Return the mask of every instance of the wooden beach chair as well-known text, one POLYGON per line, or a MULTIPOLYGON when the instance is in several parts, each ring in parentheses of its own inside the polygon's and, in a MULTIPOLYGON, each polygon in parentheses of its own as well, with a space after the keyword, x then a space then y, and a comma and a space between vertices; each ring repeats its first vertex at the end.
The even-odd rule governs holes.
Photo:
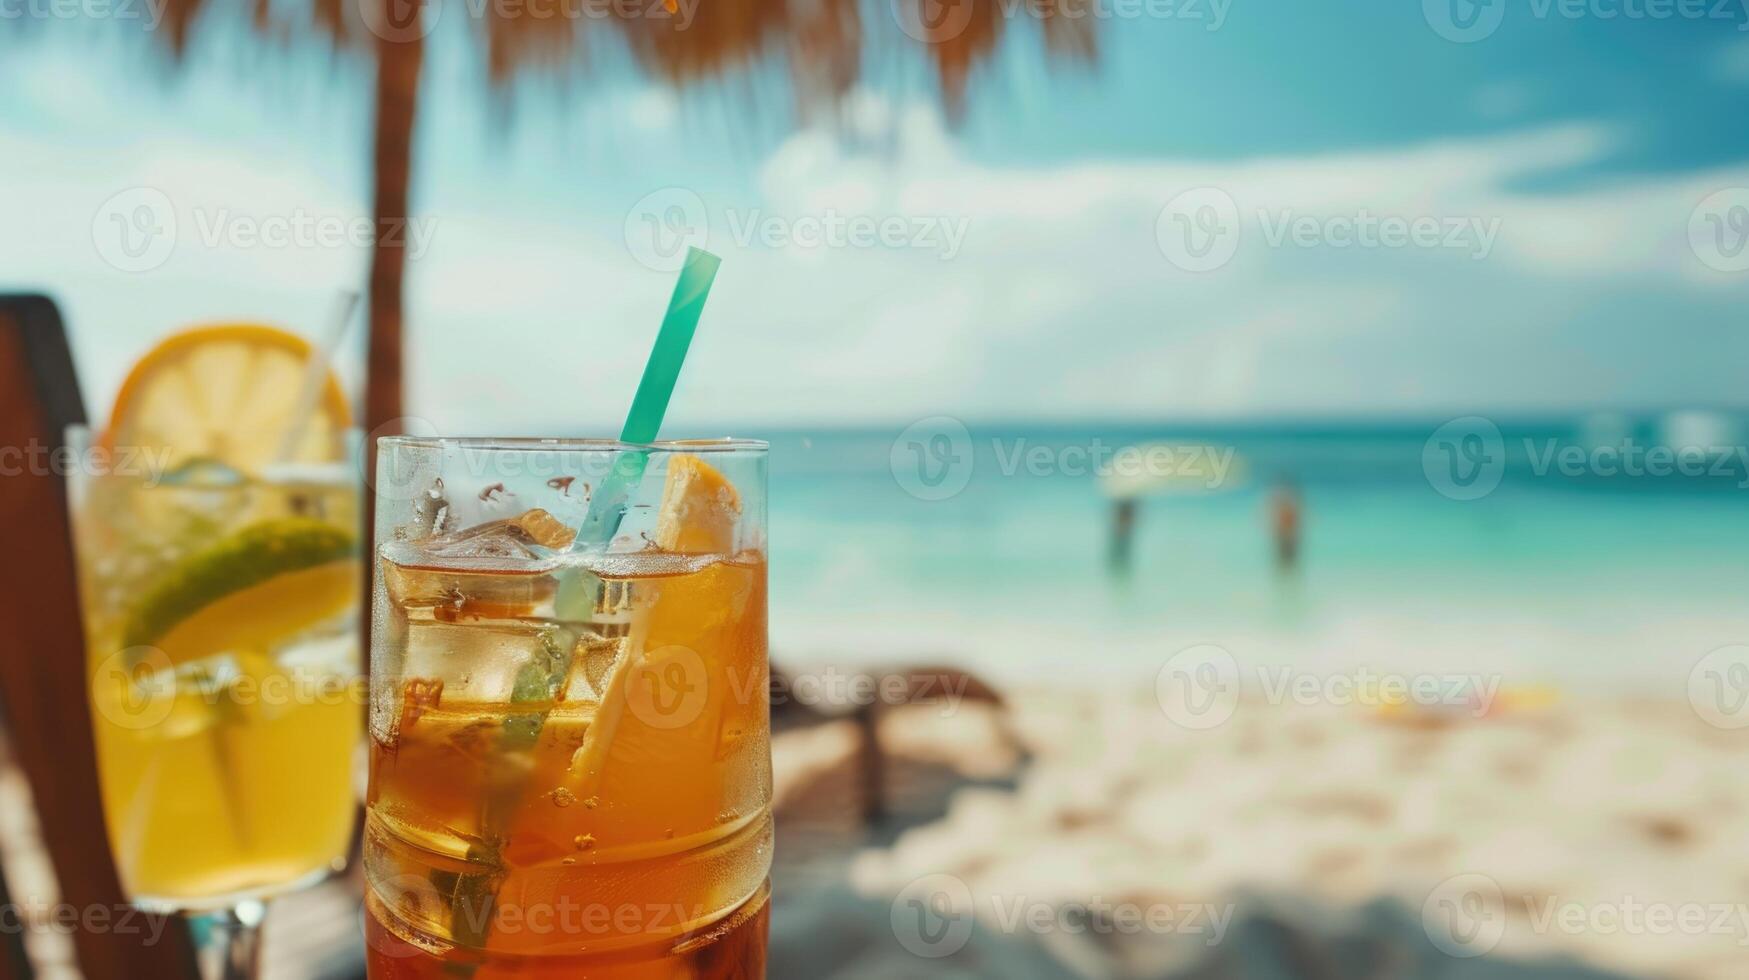
MULTIPOLYGON (((52 454, 63 445, 66 426, 84 422, 84 410, 62 322, 53 302, 44 296, 0 296, 0 478, 0 514, 7 554, 0 564, 0 620, 4 621, 8 641, 0 646, 0 707, 12 752, 28 781, 44 846, 58 882, 58 901, 80 912, 102 909, 106 919, 90 918, 93 928, 75 927, 70 936, 79 971, 92 980, 137 977, 177 979, 199 976, 187 931, 180 922, 154 923, 158 930, 119 928, 118 918, 128 906, 112 861, 105 831, 87 697, 84 639, 77 597, 64 468, 52 454)), ((0 980, 33 976, 21 931, 0 929, 0 980)), ((5 901, 27 913, 49 897, 21 893, 14 882, 5 901)))
MULTIPOLYGON (((893 788, 887 753, 881 745, 879 730, 881 717, 889 706, 878 700, 835 711, 799 702, 794 696, 794 678, 774 665, 771 671, 771 726, 774 734, 849 718, 856 727, 855 780, 860 819, 865 826, 878 824, 892 812, 893 788)), ((903 690, 902 705, 933 704, 951 697, 965 703, 983 704, 995 709, 1003 739, 1017 745, 1008 729, 1006 703, 997 688, 975 675, 958 668, 930 665, 865 671, 862 676, 874 690, 903 690)))

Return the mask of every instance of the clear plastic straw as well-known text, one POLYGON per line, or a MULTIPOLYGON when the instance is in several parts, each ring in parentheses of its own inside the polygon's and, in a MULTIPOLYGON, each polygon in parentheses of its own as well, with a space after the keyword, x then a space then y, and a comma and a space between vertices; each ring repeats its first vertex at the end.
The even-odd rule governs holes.
POLYGON ((360 299, 360 293, 347 289, 339 295, 333 318, 319 343, 313 344, 302 376, 290 426, 283 435, 275 460, 282 464, 292 461, 329 376, 330 363, 353 318, 353 313, 360 299))

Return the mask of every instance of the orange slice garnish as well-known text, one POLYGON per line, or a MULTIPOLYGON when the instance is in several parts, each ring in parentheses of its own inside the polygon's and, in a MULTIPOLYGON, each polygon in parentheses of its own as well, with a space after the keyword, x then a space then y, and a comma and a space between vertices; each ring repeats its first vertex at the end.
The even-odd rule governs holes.
MULTIPOLYGON (((312 346, 301 337, 273 327, 235 323, 191 329, 165 339, 137 362, 119 390, 102 445, 167 452, 171 468, 192 459, 211 458, 248 473, 278 459, 281 443, 296 422, 299 396, 312 346)), ((331 371, 292 451, 290 461, 304 463, 334 462, 344 459, 343 431, 350 425, 350 412, 336 376, 331 371)))
POLYGON ((696 554, 728 554, 734 550, 736 525, 741 509, 740 497, 732 484, 720 471, 694 454, 674 455, 669 461, 655 534, 656 546, 665 551, 696 554))

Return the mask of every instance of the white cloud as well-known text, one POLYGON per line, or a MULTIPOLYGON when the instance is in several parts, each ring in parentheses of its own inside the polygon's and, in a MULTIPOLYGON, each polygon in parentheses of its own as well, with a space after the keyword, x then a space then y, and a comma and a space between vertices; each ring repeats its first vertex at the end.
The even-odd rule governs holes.
MULTIPOLYGON (((898 393, 851 384, 863 411, 1067 414, 1340 410, 1463 403, 1466 398, 1524 403, 1593 401, 1615 395, 1600 382, 1636 367, 1618 362, 1588 380, 1568 356, 1565 376, 1535 378, 1534 368, 1597 327, 1587 301, 1613 290, 1683 293, 1732 283, 1702 267, 1686 243, 1690 212, 1709 190, 1749 181, 1746 167, 1594 181, 1578 190, 1545 190, 1551 177, 1601 161, 1620 139, 1602 126, 1576 124, 1362 151, 1217 162, 1174 160, 1102 161, 1047 167, 993 166, 964 157, 923 108, 873 108, 864 101, 853 140, 825 130, 797 134, 773 154, 761 174, 767 208, 794 216, 826 208, 964 217, 971 231, 958 259, 936 266, 911 255, 835 253, 804 282, 774 283, 757 291, 831 309, 852 280, 871 285, 916 333, 961 335, 993 365, 974 386, 931 373, 928 358, 908 358, 901 334, 887 356, 913 365, 915 383, 898 393), (1485 262, 1476 251, 1269 247, 1259 216, 1323 219, 1362 214, 1460 219, 1498 230, 1485 262), (1244 223, 1240 252, 1228 267, 1199 278, 1181 273, 1166 262, 1152 240, 1153 217, 1176 192, 1200 186, 1222 187, 1236 201, 1244 223), (914 302, 945 280, 976 287, 994 300, 969 318, 961 308, 914 302), (1502 371, 1493 362, 1509 355, 1518 363, 1502 371), (929 404, 905 402, 927 391, 929 404)), ((877 352, 845 343, 843 356, 871 378, 887 374, 877 352)), ((1702 325, 1711 317, 1704 294, 1692 313, 1672 300, 1670 317, 1702 325)), ((852 334, 859 307, 836 319, 835 334, 852 334)), ((1614 355, 1602 346, 1591 355, 1606 365, 1614 355)), ((739 254, 740 274, 759 276, 739 254)))
MULTIPOLYGON (((369 214, 361 201, 335 189, 314 173, 282 159, 248 154, 236 147, 183 138, 162 138, 124 153, 100 152, 0 130, 0 158, 30 178, 0 183, 0 220, 8 230, 0 239, 0 264, 7 289, 49 289, 64 306, 80 357, 84 394, 95 415, 102 415, 132 360, 157 337, 199 322, 264 320, 312 333, 318 331, 337 290, 361 285, 369 259, 366 247, 306 245, 235 247, 228 236, 236 229, 281 219, 355 223, 369 214), (161 190, 174 212, 174 247, 161 266, 142 272, 120 270, 105 260, 106 236, 115 233, 103 211, 111 197, 135 187, 161 190)), ((356 381, 351 362, 343 372, 356 381)))
MULTIPOLYGON (((1737 390, 1728 346, 1695 365, 1674 341, 1647 341, 1638 317, 1655 310, 1663 330, 1741 344, 1716 329, 1742 282, 1701 268, 1687 247, 1688 216, 1710 189, 1749 183, 1745 166, 1676 175, 1636 175, 1548 191, 1547 176, 1602 161, 1621 135, 1584 123, 1364 150, 1222 161, 1136 158, 1055 164, 993 163, 967 152, 930 107, 857 94, 838 128, 794 133, 763 160, 750 195, 733 183, 697 188, 711 221, 709 243, 726 261, 671 414, 678 427, 714 431, 736 420, 820 424, 924 417, 1157 416, 1574 404, 1609 399, 1721 398, 1737 390), (1500 237, 1485 262, 1455 250, 1269 246, 1258 214, 1327 220, 1362 213, 1498 220, 1500 237), (728 213, 790 221, 824 214, 965 222, 964 247, 949 261, 937 247, 776 248, 736 242, 728 213), (1227 267, 1197 276, 1171 266, 1155 241, 1155 216, 1180 190, 1220 186, 1244 216, 1238 253, 1227 267)), ((421 204, 437 225, 430 251, 408 271, 411 406, 446 430, 609 431, 623 412, 673 278, 639 265, 624 243, 625 212, 642 193, 590 185, 560 208, 538 192, 573 178, 528 176, 504 188, 447 172, 421 204)), ((18 127, 0 129, 0 154, 31 178, 0 187, 0 264, 17 283, 53 286, 74 311, 81 356, 93 365, 95 403, 151 338, 197 318, 245 316, 318 324, 336 284, 359 281, 368 258, 361 249, 263 250, 184 244, 160 271, 132 278, 104 267, 91 242, 90 216, 116 189, 159 185, 183 207, 261 215, 294 209, 363 215, 368 201, 327 179, 317 163, 247 139, 211 139, 174 127, 125 154, 103 153, 18 127)), ((673 122, 674 104, 656 89, 605 94, 589 111, 615 114, 614 131, 673 122)))

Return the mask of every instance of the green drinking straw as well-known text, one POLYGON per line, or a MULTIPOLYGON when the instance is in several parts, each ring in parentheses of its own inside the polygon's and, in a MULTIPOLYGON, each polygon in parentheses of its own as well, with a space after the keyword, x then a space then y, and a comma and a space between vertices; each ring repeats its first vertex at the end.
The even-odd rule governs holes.
MULTIPOLYGON (((654 442, 721 259, 710 252, 690 248, 620 437, 620 442, 641 445, 654 442)), ((452 932, 463 944, 483 948, 489 935, 502 869, 501 843, 512 813, 529 790, 523 780, 509 779, 486 799, 482 821, 485 843, 469 853, 470 861, 500 869, 492 873, 458 874, 451 897, 452 932)), ((531 752, 570 672, 574 637, 560 633, 542 636, 543 653, 520 667, 513 681, 510 703, 523 709, 507 714, 496 750, 501 761, 531 752)), ((623 519, 627 501, 646 468, 647 450, 623 451, 596 493, 571 550, 606 549, 623 519)), ((600 583, 594 576, 570 574, 560 577, 557 606, 566 617, 585 620, 595 605, 600 583)), ((459 967, 459 975, 472 976, 474 965, 459 967)), ((515 771, 507 760, 502 771, 515 771)))
MULTIPOLYGON (((638 445, 654 443, 721 260, 712 252, 690 247, 618 441, 638 445)), ((627 500, 641 478, 649 457, 645 450, 622 452, 595 495, 572 545, 572 550, 605 549, 617 532, 626 512, 627 500)))

